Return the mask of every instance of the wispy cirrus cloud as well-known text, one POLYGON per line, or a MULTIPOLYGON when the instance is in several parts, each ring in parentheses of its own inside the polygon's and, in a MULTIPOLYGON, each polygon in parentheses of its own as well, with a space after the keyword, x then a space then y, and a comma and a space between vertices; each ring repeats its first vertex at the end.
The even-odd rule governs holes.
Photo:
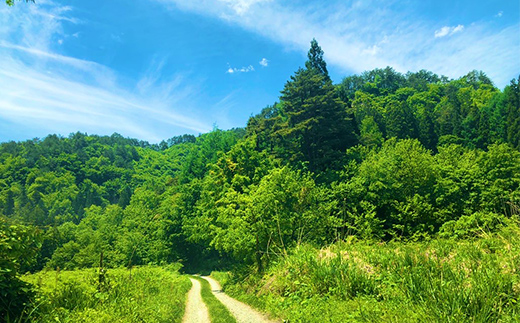
POLYGON ((217 0, 226 4, 233 9, 236 13, 236 14, 241 15, 245 14, 250 8, 250 7, 256 5, 254 4, 270 2, 273 0, 217 0))
MULTIPOLYGON (((40 0, 36 5, 18 6, 0 9, 0 40, 0 116, 0 121, 19 126, 30 137, 42 132, 65 134, 78 131, 102 134, 120 133, 124 135, 156 142, 182 132, 199 133, 211 130, 211 126, 197 119, 190 112, 191 98, 197 95, 197 89, 183 81, 184 77, 178 73, 167 79, 160 77, 165 59, 152 61, 149 68, 136 83, 134 87, 124 87, 119 85, 117 72, 102 64, 65 55, 58 52, 61 39, 64 35, 63 24, 76 24, 80 22, 72 16, 73 10, 70 6, 61 6, 49 0, 40 0)), ((79 33, 70 36, 77 38, 79 33)))
POLYGON ((457 78, 474 69, 483 70, 502 88, 520 71, 520 64, 517 58, 520 48, 518 37, 519 23, 499 29, 493 28, 485 21, 477 21, 467 25, 441 26, 432 26, 432 21, 424 18, 424 14, 412 5, 403 4, 397 1, 333 1, 314 3, 295 1, 252 1, 242 10, 237 10, 237 4, 241 1, 179 0, 153 0, 176 10, 181 10, 218 18, 279 43, 288 49, 303 52, 308 50, 310 39, 316 38, 325 52, 325 57, 328 63, 333 65, 345 73, 357 73, 379 67, 391 66, 400 72, 428 69, 436 73, 457 78))
POLYGON ((80 131, 108 134, 115 132, 155 142, 171 136, 171 132, 159 130, 160 128, 177 127, 193 133, 210 131, 210 127, 183 114, 177 113, 169 109, 169 104, 174 102, 171 89, 176 87, 175 81, 163 84, 164 89, 151 82, 145 87, 142 82, 137 95, 125 89, 116 87, 106 88, 77 81, 54 73, 50 74, 27 66, 19 61, 2 59, 0 66, 0 83, 4 84, 0 90, 0 117, 23 126, 32 126, 63 134, 80 131))

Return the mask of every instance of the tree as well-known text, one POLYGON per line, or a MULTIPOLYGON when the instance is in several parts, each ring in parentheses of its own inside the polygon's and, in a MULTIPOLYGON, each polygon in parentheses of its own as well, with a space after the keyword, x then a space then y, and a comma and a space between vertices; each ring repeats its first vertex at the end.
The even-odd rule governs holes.
POLYGON ((513 79, 508 87, 504 90, 506 103, 507 115, 507 141, 511 144, 518 149, 520 149, 520 75, 517 80, 513 79))
POLYGON ((347 148, 355 144, 356 140, 351 118, 347 116, 345 103, 338 98, 331 81, 313 69, 299 69, 285 86, 281 97, 283 113, 287 119, 285 127, 281 127, 277 132, 283 137, 284 157, 296 163, 308 163, 309 170, 316 171, 339 167, 335 163, 339 161, 341 156, 347 148))
POLYGON ((350 75, 352 76, 345 77, 342 81, 342 83, 338 85, 338 91, 341 99, 345 102, 349 103, 355 99, 356 92, 362 89, 362 88, 365 83, 365 81, 363 77, 359 75, 350 75))
POLYGON ((399 89, 404 87, 406 82, 405 78, 402 74, 397 72, 391 67, 387 66, 386 68, 382 69, 375 69, 371 71, 364 72, 362 76, 365 80, 365 84, 363 87, 363 91, 379 96, 380 95, 386 95, 394 93, 399 89))
POLYGON ((34 292, 31 285, 21 280, 19 276, 22 270, 33 262, 36 254, 40 246, 39 235, 37 230, 33 227, 11 223, 4 217, 0 215, 0 322, 9 322, 18 320, 23 311, 29 308, 34 292))
POLYGON ((211 246, 224 254, 228 254, 237 260, 247 262, 252 260, 254 255, 259 252, 251 226, 256 226, 248 216, 251 201, 249 193, 265 176, 273 166, 273 162, 264 151, 260 152, 256 150, 256 139, 252 137, 238 143, 228 152, 222 155, 216 163, 210 166, 210 170, 203 180, 200 199, 196 202, 196 209, 187 214, 184 223, 184 231, 189 240, 197 243, 201 243, 207 246, 211 246))
POLYGON ((435 107, 440 99, 437 93, 433 89, 430 91, 416 93, 407 99, 407 103, 410 107, 415 115, 417 120, 418 138, 425 147, 431 150, 435 150, 438 142, 438 135, 436 132, 435 107))
POLYGON ((356 144, 355 129, 353 122, 346 112, 346 104, 339 98, 331 81, 326 72, 325 63, 322 58, 323 53, 314 39, 309 54, 309 59, 306 63, 306 69, 300 68, 282 90, 281 103, 281 114, 286 120, 284 125, 276 133, 283 137, 284 157, 295 163, 307 163, 310 171, 317 171, 339 167, 338 163, 346 148, 356 144))
POLYGON ((276 155, 276 149, 279 144, 279 138, 274 134, 284 122, 281 115, 281 104, 276 103, 271 106, 266 107, 258 114, 249 118, 246 130, 246 137, 255 137, 257 142, 257 149, 266 151, 270 154, 276 155))
POLYGON ((372 116, 367 116, 361 123, 360 131, 360 135, 359 139, 360 143, 368 147, 376 147, 381 145, 383 141, 383 136, 377 124, 372 116))
POLYGON ((313 38, 311 42, 311 47, 307 55, 308 59, 305 64, 306 70, 314 70, 318 73, 323 75, 327 79, 325 80, 330 80, 325 60, 323 58, 324 53, 320 46, 319 46, 317 41, 313 38))
POLYGON ((364 235, 368 232, 377 236, 398 237, 419 237, 425 234, 433 233, 437 223, 432 205, 434 200, 431 195, 431 191, 436 179, 435 174, 434 161, 430 151, 426 150, 417 139, 409 139, 398 141, 394 138, 386 141, 380 150, 371 152, 368 156, 360 165, 357 173, 344 188, 345 211, 349 225, 357 232, 364 235))
POLYGON ((406 80, 407 86, 414 88, 420 91, 428 91, 428 85, 437 83, 441 82, 441 78, 437 75, 429 71, 421 70, 415 73, 409 72, 406 75, 406 80))
MULTIPOLYGON (((15 2, 15 0, 6 0, 6 4, 9 6, 13 6, 15 2)), ((27 2, 33 2, 34 4, 35 0, 24 0, 27 2)))
POLYGON ((386 109, 385 117, 387 138, 395 137, 400 139, 417 138, 417 121, 410 106, 407 101, 407 98, 414 94, 414 90, 409 88, 403 88, 398 90, 395 94, 387 96, 385 99, 385 111, 386 109))

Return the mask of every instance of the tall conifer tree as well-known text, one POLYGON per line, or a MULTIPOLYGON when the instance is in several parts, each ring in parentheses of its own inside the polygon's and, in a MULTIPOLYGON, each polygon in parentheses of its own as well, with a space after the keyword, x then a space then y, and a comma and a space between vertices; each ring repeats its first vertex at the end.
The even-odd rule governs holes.
POLYGON ((356 139, 352 122, 346 111, 346 105, 338 96, 326 69, 326 63, 323 59, 323 53, 316 40, 312 40, 308 55, 309 59, 305 64, 305 69, 300 68, 285 86, 281 93, 282 111, 286 119, 286 125, 277 132, 284 137, 284 154, 295 162, 301 162, 308 163, 309 170, 316 171, 339 167, 338 163, 343 155, 346 148, 356 144, 356 139))

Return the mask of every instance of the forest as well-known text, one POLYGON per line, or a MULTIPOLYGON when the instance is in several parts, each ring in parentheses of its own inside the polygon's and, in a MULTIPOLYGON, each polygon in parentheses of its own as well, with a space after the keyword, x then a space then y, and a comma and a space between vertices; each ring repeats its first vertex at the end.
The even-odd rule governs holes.
MULTIPOLYGON (((84 270, 100 266, 100 253, 106 269, 179 264, 180 272, 228 271, 229 290, 246 299, 269 278, 291 275, 283 270, 302 270, 298 275, 315 274, 316 281, 325 281, 311 264, 327 252, 333 255, 348 249, 359 260, 397 275, 379 279, 399 285, 398 268, 388 269, 398 260, 376 263, 374 259, 391 259, 393 249, 402 247, 411 264, 431 264, 432 258, 412 258, 436 246, 448 255, 450 249, 467 248, 472 241, 492 251, 478 254, 495 260, 475 261, 474 265, 502 268, 496 264, 507 258, 507 270, 494 269, 501 280, 499 292, 486 280, 494 289, 479 292, 474 312, 464 312, 469 305, 461 305, 461 312, 450 312, 455 306, 448 304, 439 312, 431 308, 424 313, 437 320, 474 321, 501 320, 514 322, 520 295, 520 257, 511 251, 520 236, 520 75, 501 91, 483 72, 473 71, 455 80, 424 70, 402 74, 389 67, 346 77, 337 85, 331 81, 321 47, 313 39, 305 65, 296 71, 281 90, 279 100, 250 118, 245 127, 228 130, 215 129, 207 134, 175 136, 156 145, 115 134, 106 137, 78 132, 65 137, 53 134, 38 139, 0 144, 0 310, 7 321, 25 315, 38 301, 35 284, 22 279, 23 274, 51 270, 84 270), (481 299, 494 299, 490 293, 500 293, 499 303, 481 304, 481 299), (484 306, 490 312, 481 317, 484 306), (500 240, 495 249, 488 245, 500 240)), ((371 302, 382 302, 386 296, 380 284, 361 280, 359 286, 351 276, 348 290, 334 289, 346 281, 319 289, 302 289, 288 279, 277 293, 287 299, 297 294, 300 309, 303 300, 325 295, 345 300, 372 294, 371 302)), ((296 313, 291 304, 277 312, 290 317, 296 313)), ((427 304, 429 295, 418 296, 409 304, 427 304)), ((338 272, 353 270, 342 262, 331 265, 338 272)), ((389 314, 384 311, 358 320, 369 320, 389 314)), ((269 298, 260 307, 269 307, 269 298)))

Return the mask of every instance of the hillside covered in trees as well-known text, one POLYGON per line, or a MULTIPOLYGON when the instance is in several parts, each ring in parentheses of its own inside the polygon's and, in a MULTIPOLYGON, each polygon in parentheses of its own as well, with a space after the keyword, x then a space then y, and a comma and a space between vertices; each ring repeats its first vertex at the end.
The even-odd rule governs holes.
POLYGON ((53 135, 23 142, 8 142, 0 144, 0 265, 10 270, 0 273, 0 293, 19 299, 9 307, 13 313, 22 307, 23 295, 31 296, 14 287, 24 285, 17 278, 19 273, 47 268, 73 269, 97 266, 102 251, 107 267, 114 267, 181 262, 188 271, 216 268, 250 267, 261 273, 279 256, 304 243, 321 247, 350 236, 377 241, 424 241, 435 237, 460 239, 472 237, 483 230, 495 231, 520 215, 520 77, 501 91, 483 72, 473 71, 455 81, 425 70, 400 74, 389 67, 346 77, 340 84, 332 84, 321 48, 313 40, 306 64, 292 75, 283 88, 279 100, 250 118, 245 128, 213 131, 199 136, 186 135, 172 138, 155 145, 115 134, 108 137, 77 133, 64 137, 53 135))

